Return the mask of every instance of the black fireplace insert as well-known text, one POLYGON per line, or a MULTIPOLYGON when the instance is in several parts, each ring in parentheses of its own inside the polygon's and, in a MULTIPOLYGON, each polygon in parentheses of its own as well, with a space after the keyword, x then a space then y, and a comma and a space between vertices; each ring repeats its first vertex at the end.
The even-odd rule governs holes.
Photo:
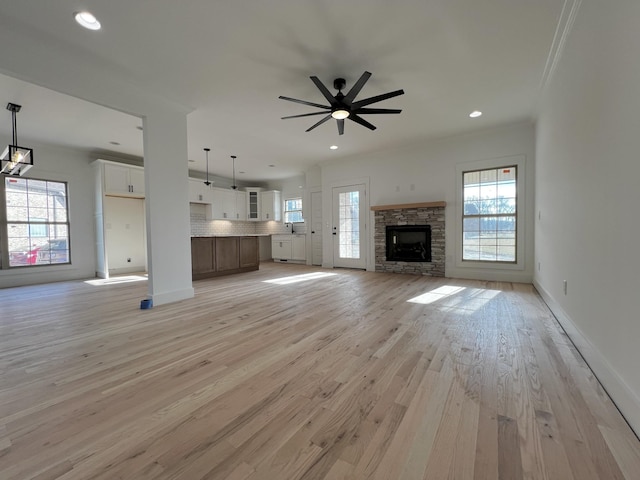
POLYGON ((386 261, 392 261, 419 262, 431 262, 431 229, 430 225, 405 225, 401 226, 386 226, 386 261))

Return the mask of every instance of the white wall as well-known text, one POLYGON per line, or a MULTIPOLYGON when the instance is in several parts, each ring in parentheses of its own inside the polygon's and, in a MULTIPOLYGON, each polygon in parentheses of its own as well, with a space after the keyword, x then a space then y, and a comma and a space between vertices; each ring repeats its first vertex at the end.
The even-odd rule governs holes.
MULTIPOLYGON (((525 282, 531 282, 533 274, 533 232, 534 128, 529 122, 470 134, 422 142, 391 151, 379 152, 322 164, 323 198, 331 198, 331 184, 346 179, 370 177, 369 203, 373 206, 380 205, 436 201, 446 201, 446 275, 450 277, 525 282), (461 267, 455 265, 455 252, 462 236, 458 229, 460 221, 456 216, 456 206, 458 199, 456 193, 456 165, 516 155, 525 156, 526 162, 525 182, 527 187, 524 205, 520 205, 523 214, 524 240, 524 261, 523 268, 517 270, 493 268, 461 267)), ((373 253, 373 229, 369 228, 369 243, 368 253, 371 259, 373 253)), ((332 241, 330 232, 325 232, 323 239, 327 245, 332 241)), ((322 215, 329 220, 331 212, 325 208, 322 215)), ((373 213, 368 224, 373 225, 373 213)), ((326 254, 331 252, 329 247, 324 250, 326 254)))
POLYGON ((90 163, 91 159, 87 152, 37 144, 26 139, 22 141, 34 150, 34 167, 24 176, 30 178, 39 178, 67 182, 70 222, 71 265, 39 266, 0 270, 0 288, 73 279, 93 278, 95 274, 96 253, 95 248, 95 232, 93 218, 93 205, 94 173, 90 163))
POLYGON ((637 183, 640 178, 640 65, 636 48, 640 43, 640 3, 636 0, 619 0, 615 2, 584 0, 581 6, 555 72, 544 94, 537 124, 536 155, 536 212, 541 212, 535 228, 536 261, 540 263, 540 271, 535 272, 534 282, 605 387, 635 430, 640 434, 640 314, 638 310, 638 280, 640 276, 640 190, 637 183), (563 280, 567 280, 567 294, 563 292, 563 280))

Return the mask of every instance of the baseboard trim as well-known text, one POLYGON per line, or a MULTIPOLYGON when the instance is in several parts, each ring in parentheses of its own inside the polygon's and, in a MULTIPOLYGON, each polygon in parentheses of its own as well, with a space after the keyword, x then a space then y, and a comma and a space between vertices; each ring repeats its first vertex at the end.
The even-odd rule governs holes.
POLYGON ((613 368, 607 360, 580 329, 570 317, 544 288, 534 279, 533 284, 536 289, 593 372, 636 435, 640 438, 640 399, 613 368))

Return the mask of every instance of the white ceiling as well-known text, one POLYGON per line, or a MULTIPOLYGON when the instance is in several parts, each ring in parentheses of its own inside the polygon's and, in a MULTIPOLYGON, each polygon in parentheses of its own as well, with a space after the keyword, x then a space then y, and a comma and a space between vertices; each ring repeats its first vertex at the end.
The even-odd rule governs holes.
MULTIPOLYGON (((204 147, 211 147, 210 161, 212 174, 231 176, 231 155, 237 155, 236 166, 241 180, 258 181, 292 177, 321 162, 420 141, 534 118, 540 87, 564 5, 563 0, 402 0, 395 2, 380 0, 236 0, 232 1, 190 0, 186 3, 169 0, 59 0, 54 1, 0 0, 0 28, 10 25, 13 31, 28 32, 31 38, 74 55, 79 65, 99 65, 130 84, 188 108, 188 156, 191 169, 204 170, 204 147), (374 132, 346 120, 344 135, 339 136, 333 119, 306 134, 304 131, 322 117, 280 120, 282 116, 313 112, 317 109, 277 99, 281 95, 323 104, 327 103, 308 77, 315 74, 332 90, 333 78, 345 77, 348 90, 366 69, 374 74, 355 100, 403 88, 406 94, 371 106, 403 109, 400 115, 369 115, 365 118, 378 127, 374 132), (83 8, 94 12, 104 27, 98 32, 85 31, 73 22, 73 12, 83 8), (477 108, 485 113, 478 119, 469 119, 468 114, 477 108)), ((4 64, 0 78, 0 101, 24 105, 18 116, 18 138, 90 149, 143 156, 141 119, 15 79, 27 77, 20 72, 9 71, 4 64)), ((0 113, 0 135, 10 138, 10 112, 0 113)), ((5 55, 30 55, 18 42, 11 46, 4 45, 5 55)))

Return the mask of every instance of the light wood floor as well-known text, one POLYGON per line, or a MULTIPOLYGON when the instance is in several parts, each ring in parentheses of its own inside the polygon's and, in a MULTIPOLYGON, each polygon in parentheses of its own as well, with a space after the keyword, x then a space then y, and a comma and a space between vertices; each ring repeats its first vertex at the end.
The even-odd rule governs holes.
POLYGON ((435 479, 640 479, 640 444, 531 286, 316 268, 266 263, 256 272, 195 282, 196 299, 140 311, 139 305, 147 290, 144 282, 96 286, 75 282, 0 290, 0 478, 4 480, 223 479, 435 479))

